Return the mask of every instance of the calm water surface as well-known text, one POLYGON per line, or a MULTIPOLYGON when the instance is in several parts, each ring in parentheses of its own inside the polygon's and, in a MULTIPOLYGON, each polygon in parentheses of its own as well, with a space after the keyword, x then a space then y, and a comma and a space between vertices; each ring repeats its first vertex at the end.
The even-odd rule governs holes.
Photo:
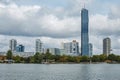
POLYGON ((0 80, 120 80, 120 65, 118 64, 48 64, 50 65, 42 64, 0 64, 0 80))

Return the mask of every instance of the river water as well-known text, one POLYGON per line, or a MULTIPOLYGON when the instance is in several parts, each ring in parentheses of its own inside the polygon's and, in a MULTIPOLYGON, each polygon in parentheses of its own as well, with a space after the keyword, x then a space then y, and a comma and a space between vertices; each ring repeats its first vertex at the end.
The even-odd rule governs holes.
POLYGON ((118 64, 0 64, 0 80, 120 80, 120 65, 118 64))

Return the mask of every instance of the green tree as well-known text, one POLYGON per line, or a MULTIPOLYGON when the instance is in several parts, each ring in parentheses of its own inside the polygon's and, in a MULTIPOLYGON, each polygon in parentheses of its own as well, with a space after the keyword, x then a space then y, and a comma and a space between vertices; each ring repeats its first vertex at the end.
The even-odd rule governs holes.
POLYGON ((24 63, 30 63, 30 57, 24 57, 24 63))
POLYGON ((88 56, 82 56, 81 58, 81 62, 89 62, 89 60, 90 60, 88 56))
POLYGON ((107 60, 107 56, 103 54, 99 55, 100 62, 105 62, 103 61, 107 60))
POLYGON ((41 54, 37 52, 34 56, 34 62, 37 63, 41 63, 42 62, 42 58, 43 58, 41 54))
POLYGON ((10 50, 8 50, 6 55, 8 60, 11 60, 12 58, 12 51, 10 50))
POLYGON ((81 57, 80 56, 76 56, 75 58, 75 62, 78 63, 80 63, 81 57))
POLYGON ((111 53, 108 57, 108 60, 115 61, 116 61, 116 55, 112 54, 111 53))
POLYGON ((53 56, 52 55, 49 51, 49 50, 48 48, 44 56, 45 61, 48 62, 50 60, 52 60, 53 56))
POLYGON ((100 60, 99 55, 93 55, 92 59, 91 57, 92 61, 93 62, 99 62, 100 60))
POLYGON ((20 57, 20 59, 21 63, 25 63, 25 58, 24 57, 20 57))
POLYGON ((30 58, 30 63, 34 63, 35 61, 34 60, 34 56, 33 56, 31 57, 30 58))
POLYGON ((73 56, 66 56, 68 57, 67 60, 69 62, 75 62, 75 57, 73 56))
POLYGON ((116 61, 120 63, 120 56, 116 56, 116 61))
POLYGON ((15 62, 16 63, 20 63, 21 61, 21 57, 19 56, 14 56, 13 59, 15 62))
POLYGON ((62 55, 61 57, 60 55, 60 60, 58 61, 63 62, 67 62, 68 58, 66 55, 62 55))
POLYGON ((59 62, 60 61, 60 57, 62 56, 58 55, 55 55, 54 58, 56 62, 59 62))

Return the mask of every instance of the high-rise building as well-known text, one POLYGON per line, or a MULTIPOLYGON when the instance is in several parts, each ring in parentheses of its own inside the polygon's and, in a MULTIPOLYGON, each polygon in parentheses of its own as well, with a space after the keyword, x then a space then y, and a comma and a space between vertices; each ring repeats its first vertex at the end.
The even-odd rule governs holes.
POLYGON ((84 8, 81 10, 81 55, 84 56, 89 56, 89 36, 88 32, 89 32, 88 28, 89 22, 88 10, 84 8))
POLYGON ((89 57, 92 57, 93 53, 93 47, 92 43, 89 43, 89 57))
POLYGON ((106 54, 108 56, 110 54, 111 48, 111 39, 110 38, 106 38, 104 39, 103 40, 103 54, 106 54))
POLYGON ((60 49, 60 55, 66 55, 66 53, 65 49, 60 49))
POLYGON ((58 48, 49 48, 49 52, 53 55, 60 55, 60 49, 58 48))
POLYGON ((73 42, 64 43, 64 47, 63 45, 66 55, 76 55, 74 56, 79 55, 79 43, 75 40, 71 41, 73 42))
POLYGON ((16 51, 17 41, 15 39, 11 39, 9 43, 9 47, 12 52, 16 51))
POLYGON ((42 43, 40 39, 36 39, 36 52, 42 53, 42 43))
POLYGON ((22 44, 20 46, 19 44, 16 48, 16 52, 24 52, 25 48, 22 44))

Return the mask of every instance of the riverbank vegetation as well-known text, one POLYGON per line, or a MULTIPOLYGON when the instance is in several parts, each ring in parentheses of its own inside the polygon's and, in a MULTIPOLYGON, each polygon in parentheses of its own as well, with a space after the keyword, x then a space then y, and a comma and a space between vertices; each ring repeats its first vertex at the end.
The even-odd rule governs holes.
POLYGON ((13 56, 11 51, 9 50, 6 54, 6 56, 0 56, 0 62, 3 63, 11 62, 16 63, 99 63, 103 62, 110 63, 120 63, 120 57, 119 55, 111 54, 107 56, 103 54, 99 55, 93 55, 92 57, 82 56, 75 56, 61 55, 52 55, 51 52, 50 54, 48 49, 47 51, 45 54, 39 53, 38 52, 33 56, 27 57, 13 56))

